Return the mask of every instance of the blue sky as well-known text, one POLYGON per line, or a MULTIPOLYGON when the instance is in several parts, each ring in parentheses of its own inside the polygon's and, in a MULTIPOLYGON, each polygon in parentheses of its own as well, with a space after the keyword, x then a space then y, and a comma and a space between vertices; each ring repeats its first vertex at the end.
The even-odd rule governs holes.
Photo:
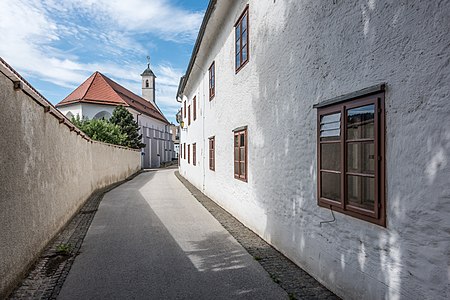
POLYGON ((185 72, 202 19, 209 0, 16 0, 12 1, 0 1, 0 55, 52 103, 57 104, 94 72, 99 71, 139 95, 141 94, 140 75, 147 65, 146 55, 151 55, 151 67, 157 77, 156 101, 169 120, 174 122, 178 105, 175 99, 179 79, 185 72))

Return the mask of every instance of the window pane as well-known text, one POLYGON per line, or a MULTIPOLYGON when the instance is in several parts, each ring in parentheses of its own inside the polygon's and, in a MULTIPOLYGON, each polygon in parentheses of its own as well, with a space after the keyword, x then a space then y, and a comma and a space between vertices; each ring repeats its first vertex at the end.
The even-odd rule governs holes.
POLYGON ((366 209, 373 211, 375 209, 374 204, 375 185, 374 182, 375 182, 374 178, 357 176, 353 176, 349 175, 347 180, 348 196, 348 204, 349 204, 366 209))
POLYGON ((246 148, 242 147, 240 149, 240 161, 245 161, 245 149, 246 148))
POLYGON ((234 137, 234 146, 237 147, 239 146, 238 141, 239 143, 239 137, 240 136, 236 135, 234 137))
POLYGON ((374 119, 375 105, 371 104, 366 106, 355 108, 347 111, 347 139, 374 138, 374 119))
POLYGON ((239 148, 235 148, 234 153, 234 160, 238 161, 239 159, 239 148))
POLYGON ((247 29, 247 15, 246 13, 243 17, 241 22, 242 26, 242 31, 243 31, 247 29))
POLYGON ((242 62, 245 62, 247 59, 247 47, 243 47, 242 52, 242 62))
POLYGON ((245 146, 245 135, 244 134, 240 134, 240 146, 245 146))
POLYGON ((321 197, 322 197, 333 200, 340 201, 340 185, 341 187, 340 180, 340 174, 321 172, 321 197))
POLYGON ((341 144, 339 143, 330 143, 328 144, 322 144, 320 145, 321 151, 321 167, 322 169, 339 171, 340 169, 341 157, 341 144))
POLYGON ((375 165, 374 142, 368 143, 348 143, 347 158, 347 171, 350 172, 370 174, 374 174, 375 170, 375 165))
POLYGON ((239 170, 238 169, 239 164, 240 163, 236 162, 234 164, 234 172, 235 174, 239 174, 239 170))
POLYGON ((240 27, 238 24, 235 28, 235 37, 237 41, 240 37, 240 27))
POLYGON ((239 52, 236 56, 236 68, 240 67, 241 62, 240 61, 240 54, 239 52))
POLYGON ((240 39, 236 41, 236 54, 240 53, 241 48, 240 39))
POLYGON ((240 175, 245 176, 245 163, 240 163, 240 175))
POLYGON ((247 35, 248 37, 247 31, 243 31, 242 38, 242 45, 243 49, 244 47, 247 43, 247 35))
POLYGON ((340 127, 341 113, 335 113, 333 114, 321 116, 320 127, 320 140, 322 141, 333 140, 339 140, 340 138, 340 127))

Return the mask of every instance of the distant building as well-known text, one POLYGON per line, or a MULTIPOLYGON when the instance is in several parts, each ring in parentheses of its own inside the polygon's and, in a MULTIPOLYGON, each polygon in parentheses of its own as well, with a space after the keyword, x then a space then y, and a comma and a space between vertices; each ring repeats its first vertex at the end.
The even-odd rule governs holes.
POLYGON ((181 134, 180 174, 242 222, 343 299, 450 299, 450 47, 450 34, 443 28, 450 28, 450 1, 338 1, 262 1, 258 0, 228 1, 210 0, 185 76, 181 79, 177 97, 181 105, 179 122, 184 124, 181 134))
POLYGON ((142 168, 149 168, 159 167, 161 163, 171 161, 174 154, 174 145, 170 131, 170 124, 157 106, 155 100, 155 76, 148 63, 147 67, 141 75, 142 79, 142 97, 135 94, 99 72, 95 72, 84 82, 56 106, 59 110, 69 118, 76 116, 92 119, 109 118, 116 106, 124 106, 132 113, 141 128, 142 137, 142 142, 146 144, 146 147, 142 149, 142 168))
POLYGON ((174 150, 175 154, 173 158, 177 158, 177 160, 179 156, 179 152, 180 134, 180 126, 179 126, 172 124, 171 123, 170 128, 171 128, 172 140, 174 144, 174 150))

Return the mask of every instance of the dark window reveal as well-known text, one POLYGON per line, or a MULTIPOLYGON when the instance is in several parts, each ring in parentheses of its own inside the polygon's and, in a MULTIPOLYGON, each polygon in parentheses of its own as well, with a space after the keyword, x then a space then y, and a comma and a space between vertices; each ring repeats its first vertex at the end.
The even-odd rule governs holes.
POLYGON ((210 139, 209 137, 209 169, 213 171, 215 170, 215 137, 211 137, 210 139))
POLYGON ((192 159, 194 167, 196 164, 196 143, 193 143, 192 145, 192 149, 193 159, 192 159))
POLYGON ((196 114, 197 116, 196 111, 196 105, 197 107, 196 102, 196 96, 194 96, 193 101, 193 119, 195 122, 196 118, 196 114))
POLYGON ((209 69, 209 99, 211 100, 214 98, 215 94, 215 62, 213 62, 209 69))

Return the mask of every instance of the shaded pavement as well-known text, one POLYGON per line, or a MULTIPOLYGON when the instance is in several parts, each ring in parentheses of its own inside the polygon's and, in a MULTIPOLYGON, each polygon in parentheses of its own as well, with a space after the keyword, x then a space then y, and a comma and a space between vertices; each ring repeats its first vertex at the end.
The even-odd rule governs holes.
POLYGON ((174 170, 168 169, 143 173, 106 194, 102 201, 81 247, 81 252, 76 258, 57 299, 286 299, 287 295, 269 276, 267 272, 247 252, 192 195, 174 175, 174 170))

